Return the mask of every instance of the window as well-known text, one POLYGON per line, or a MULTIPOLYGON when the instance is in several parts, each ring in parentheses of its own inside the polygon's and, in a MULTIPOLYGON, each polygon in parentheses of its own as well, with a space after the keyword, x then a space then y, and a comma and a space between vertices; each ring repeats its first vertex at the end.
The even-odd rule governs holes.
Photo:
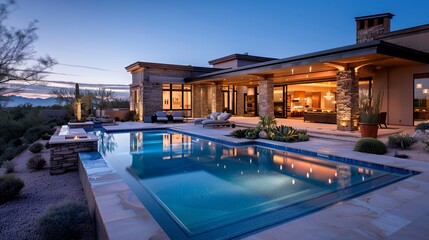
POLYGON ((413 109, 414 125, 416 125, 422 122, 429 120, 429 73, 425 74, 418 74, 414 76, 414 90, 413 109))
POLYGON ((163 84, 163 110, 189 110, 187 111, 186 111, 185 115, 190 115, 191 105, 191 85, 177 84, 163 84))

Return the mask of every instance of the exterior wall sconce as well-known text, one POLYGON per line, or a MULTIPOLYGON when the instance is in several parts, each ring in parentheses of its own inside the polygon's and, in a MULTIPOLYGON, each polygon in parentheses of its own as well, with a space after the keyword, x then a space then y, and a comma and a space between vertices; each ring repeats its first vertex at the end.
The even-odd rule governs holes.
POLYGON ((422 84, 420 83, 418 84, 416 84, 416 88, 419 89, 423 88, 422 87, 422 84))

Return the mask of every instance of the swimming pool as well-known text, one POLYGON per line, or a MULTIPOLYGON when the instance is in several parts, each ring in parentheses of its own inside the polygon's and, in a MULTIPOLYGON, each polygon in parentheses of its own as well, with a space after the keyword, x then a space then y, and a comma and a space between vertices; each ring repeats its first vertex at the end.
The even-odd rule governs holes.
POLYGON ((287 151, 276 150, 256 145, 242 146, 232 146, 216 143, 216 140, 208 140, 175 132, 159 131, 145 131, 141 132, 113 133, 97 132, 99 139, 99 151, 110 165, 120 174, 169 236, 176 239, 212 239, 240 237, 306 214, 331 204, 363 193, 410 176, 414 172, 377 165, 365 164, 349 165, 346 158, 341 162, 332 161, 312 156, 303 155, 287 151))

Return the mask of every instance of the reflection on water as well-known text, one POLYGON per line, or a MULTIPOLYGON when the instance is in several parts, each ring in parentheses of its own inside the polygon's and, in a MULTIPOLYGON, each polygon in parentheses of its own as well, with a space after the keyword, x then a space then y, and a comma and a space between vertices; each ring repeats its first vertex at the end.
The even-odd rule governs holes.
POLYGON ((98 148, 100 153, 104 156, 108 153, 110 153, 114 152, 118 145, 116 141, 115 140, 114 134, 103 132, 105 131, 97 131, 95 133, 99 140, 98 141, 98 148))
POLYGON ((231 176, 251 174, 267 174, 272 171, 291 177, 291 181, 294 185, 297 180, 308 182, 319 185, 334 185, 338 188, 349 187, 352 183, 352 177, 355 181, 364 181, 374 174, 373 170, 368 170, 343 164, 325 161, 312 157, 254 146, 242 147, 230 147, 177 133, 132 132, 130 136, 130 153, 132 157, 131 168, 141 179, 193 171, 203 170, 224 178, 231 176))

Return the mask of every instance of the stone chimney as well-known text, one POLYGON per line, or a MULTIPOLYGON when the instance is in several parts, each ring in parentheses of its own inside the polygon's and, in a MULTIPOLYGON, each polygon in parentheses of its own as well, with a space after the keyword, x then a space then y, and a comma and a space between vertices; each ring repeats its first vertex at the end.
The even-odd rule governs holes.
POLYGON ((361 43, 373 40, 375 36, 383 33, 390 32, 390 21, 394 15, 390 13, 379 14, 359 17, 355 17, 356 25, 356 42, 361 43))

